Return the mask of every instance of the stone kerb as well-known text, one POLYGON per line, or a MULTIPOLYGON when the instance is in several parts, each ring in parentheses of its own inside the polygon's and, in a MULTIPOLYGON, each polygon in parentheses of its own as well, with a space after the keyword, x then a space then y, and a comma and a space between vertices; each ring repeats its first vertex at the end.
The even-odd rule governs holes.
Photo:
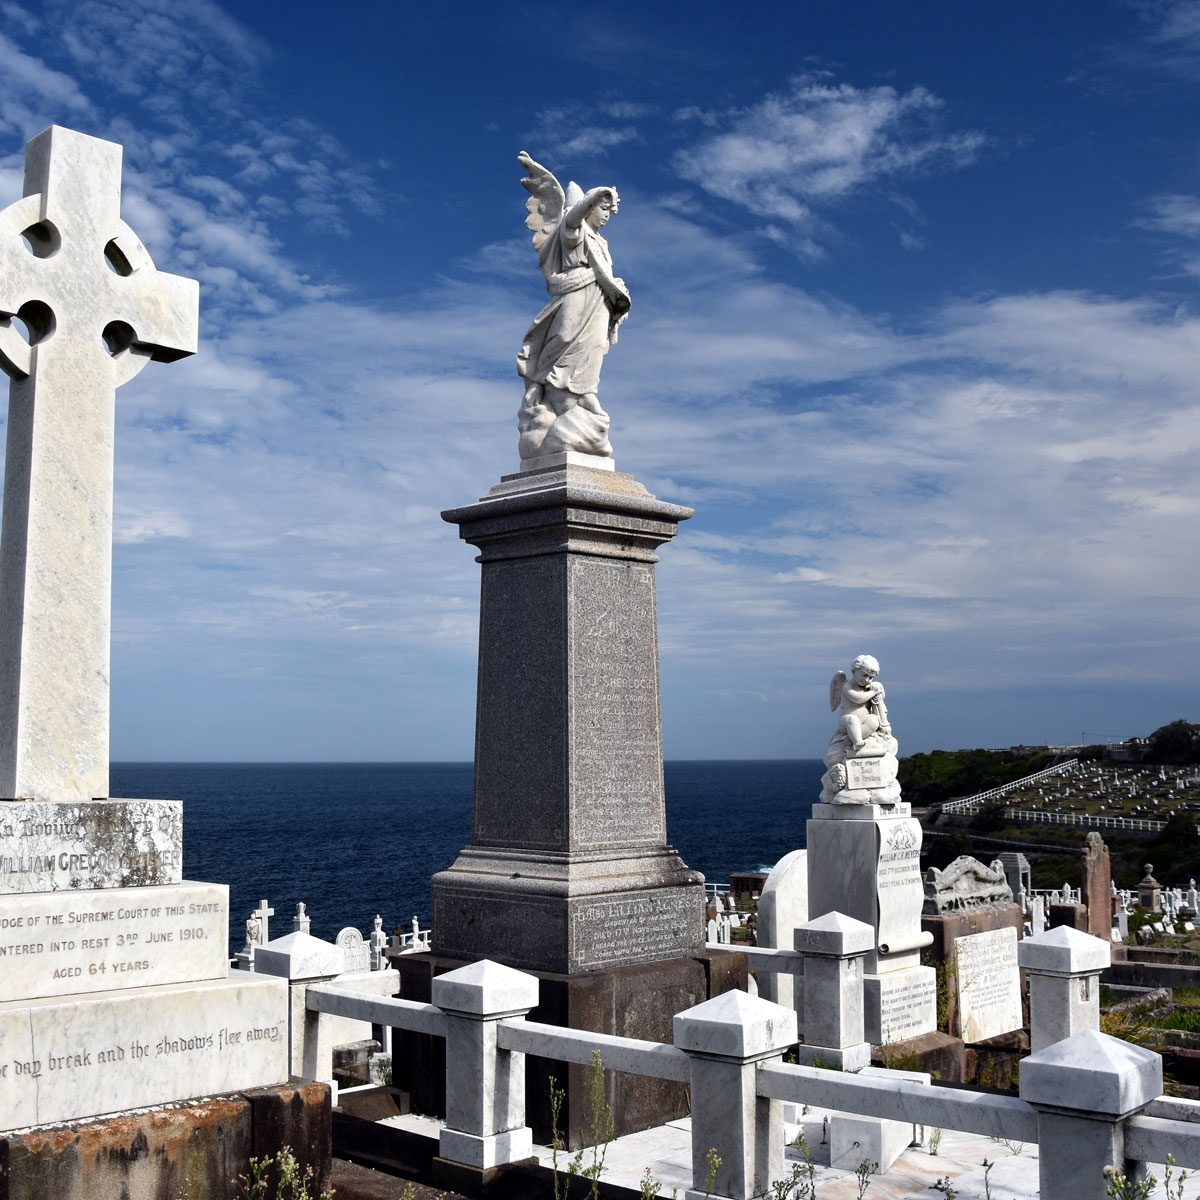
POLYGON ((1161 1096, 1163 1079, 1160 1055, 1094 1030, 1085 1030, 1027 1057, 1020 1066, 1020 1097, 1038 1110, 1040 1195, 1058 1200, 1100 1200, 1109 1194, 1103 1170, 1109 1166, 1125 1171, 1125 1120, 1161 1096))
POLYGON ((525 1054, 500 1049, 497 1037, 500 1020, 522 1019, 538 1002, 539 982, 536 978, 489 960, 481 960, 432 980, 432 1000, 446 1015, 446 1124, 439 1137, 439 1154, 443 1159, 484 1170, 532 1156, 532 1131, 525 1123, 525 1054))
POLYGON ((777 1102, 757 1095, 757 1066, 782 1060, 782 1054, 796 1042, 797 1034, 796 1012, 740 991, 730 991, 676 1015, 674 1019, 674 1043, 691 1058, 692 1134, 693 1184, 708 1178, 707 1152, 713 1149, 721 1160, 709 1192, 688 1189, 686 1200, 699 1200, 706 1195, 734 1200, 749 1200, 784 1174, 782 1121, 777 1102))
POLYGON ((1111 944, 1070 927, 1061 926, 1018 943, 1018 965, 1027 971, 1029 981, 1031 1046, 1035 1053, 1086 1030, 1097 1030, 1099 1026, 1099 975, 1111 962, 1111 944))

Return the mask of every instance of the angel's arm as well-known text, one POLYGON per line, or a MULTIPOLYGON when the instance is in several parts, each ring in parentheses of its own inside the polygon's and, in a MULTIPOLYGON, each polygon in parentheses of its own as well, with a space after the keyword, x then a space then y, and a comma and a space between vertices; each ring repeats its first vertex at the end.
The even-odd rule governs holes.
POLYGON ((593 207, 603 198, 607 197, 612 202, 612 187, 601 186, 589 190, 585 195, 570 208, 564 220, 564 225, 571 230, 577 230, 582 224, 593 207))

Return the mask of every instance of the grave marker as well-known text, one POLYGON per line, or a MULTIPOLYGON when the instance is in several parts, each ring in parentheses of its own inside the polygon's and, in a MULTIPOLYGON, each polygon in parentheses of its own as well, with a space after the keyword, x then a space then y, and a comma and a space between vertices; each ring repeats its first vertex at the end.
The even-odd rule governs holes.
POLYGON ((53 125, 28 143, 23 198, 0 213, 0 365, 11 377, 0 560, 0 798, 64 801, 108 796, 110 606, 115 389, 135 376, 149 360, 171 361, 196 352, 198 287, 195 281, 161 273, 119 213, 121 146, 53 125), (27 345, 11 322, 17 316, 31 335, 27 345))
POLYGON ((228 889, 223 885, 181 881, 182 807, 177 801, 108 799, 109 662, 114 392, 152 358, 168 362, 196 349, 197 285, 159 272, 119 214, 121 147, 53 126, 28 143, 23 199, 0 212, 0 364, 11 377, 0 564, 0 954, 0 1064, 26 1063, 0 1090, 0 1129, 69 1121, 211 1093, 278 1084, 287 1078, 287 989, 284 981, 228 976, 228 889), (30 332, 29 344, 21 338, 14 317, 30 332))

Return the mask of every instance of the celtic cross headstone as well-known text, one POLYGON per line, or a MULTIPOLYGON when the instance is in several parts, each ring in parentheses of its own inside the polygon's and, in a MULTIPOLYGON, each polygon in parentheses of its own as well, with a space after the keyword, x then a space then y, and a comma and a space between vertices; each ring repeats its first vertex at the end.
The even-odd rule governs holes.
POLYGON ((171 361, 196 352, 199 288, 195 281, 159 272, 135 234, 120 218, 121 146, 54 125, 27 143, 23 198, 0 212, 0 366, 11 377, 0 555, 0 799, 79 800, 108 796, 110 615, 115 391, 151 360, 171 361))

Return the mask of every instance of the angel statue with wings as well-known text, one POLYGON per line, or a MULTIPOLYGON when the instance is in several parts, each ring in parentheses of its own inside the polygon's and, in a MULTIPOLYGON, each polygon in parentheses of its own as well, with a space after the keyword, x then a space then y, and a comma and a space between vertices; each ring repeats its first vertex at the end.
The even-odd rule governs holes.
POLYGON ((572 181, 565 192, 553 174, 523 151, 517 158, 528 174, 520 183, 529 191, 526 225, 533 233, 532 239, 551 299, 530 325, 517 358, 518 372, 527 384, 518 421, 520 458, 525 460, 568 451, 611 459, 610 420, 596 397, 602 362, 630 308, 630 297, 623 281, 614 275, 608 245, 600 231, 619 206, 619 195, 614 187, 596 187, 585 193, 572 181))
POLYGON ((844 738, 854 752, 860 751, 869 739, 878 732, 888 735, 891 730, 884 701, 884 687, 877 680, 880 668, 877 660, 872 656, 863 654, 857 657, 852 664, 850 680, 842 669, 836 672, 830 684, 830 710, 841 712, 834 740, 844 738))

